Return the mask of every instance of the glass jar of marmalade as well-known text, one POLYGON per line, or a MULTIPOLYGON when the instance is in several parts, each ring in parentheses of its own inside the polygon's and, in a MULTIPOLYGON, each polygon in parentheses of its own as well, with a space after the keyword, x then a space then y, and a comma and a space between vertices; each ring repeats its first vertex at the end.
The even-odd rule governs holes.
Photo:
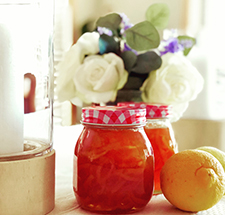
POLYGON ((166 161, 174 154, 178 152, 178 148, 177 144, 175 140, 173 129, 170 122, 170 119, 172 111, 172 106, 163 104, 156 104, 140 102, 140 103, 129 102, 117 103, 118 106, 127 106, 139 108, 138 107, 146 108, 146 114, 147 122, 144 129, 149 139, 153 149, 154 153, 155 162, 154 179, 154 194, 158 194, 162 193, 160 186, 160 172, 166 161))
POLYGON ((160 173, 162 168, 167 160, 174 154, 178 152, 178 148, 177 144, 175 140, 173 129, 170 122, 171 112, 172 107, 168 105, 160 104, 145 104, 146 106, 146 115, 147 121, 146 125, 144 129, 150 141, 153 148, 155 160, 154 184, 154 194, 159 194, 163 192, 161 192, 160 183, 160 173))
POLYGON ((84 209, 91 211, 105 213, 128 213, 143 209, 149 201, 153 195, 154 173, 154 159, 152 147, 143 128, 146 120, 145 115, 147 110, 143 109, 109 106, 98 106, 94 107, 82 108, 82 119, 83 129, 77 142, 75 147, 73 181, 73 187, 78 204, 84 209))

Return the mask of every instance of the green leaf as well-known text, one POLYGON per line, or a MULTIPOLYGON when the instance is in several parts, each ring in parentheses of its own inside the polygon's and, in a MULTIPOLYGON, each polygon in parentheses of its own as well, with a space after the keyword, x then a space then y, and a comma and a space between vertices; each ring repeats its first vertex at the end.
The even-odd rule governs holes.
POLYGON ((121 24, 122 19, 119 14, 115 13, 111 13, 99 18, 96 23, 97 27, 103 27, 113 30, 111 31, 115 31, 119 28, 120 22, 121 24))
POLYGON ((134 72, 140 74, 145 74, 150 72, 154 70, 156 70, 161 66, 162 62, 161 57, 154 52, 152 51, 150 51, 143 54, 141 54, 137 56, 137 60, 135 65, 131 72, 134 72))
POLYGON ((137 51, 141 51, 157 48, 160 42, 160 39, 159 34, 155 27, 149 22, 148 21, 144 21, 137 24, 130 28, 125 31, 126 39, 127 44, 133 49, 137 51))
POLYGON ((152 5, 147 9, 146 14, 146 19, 153 24, 156 28, 161 29, 165 29, 168 24, 170 13, 170 11, 168 5, 163 3, 157 3, 152 5))
POLYGON ((178 36, 179 43, 183 45, 184 46, 184 50, 183 52, 184 56, 187 56, 192 48, 196 43, 196 39, 195 38, 184 35, 182 36, 178 36))
POLYGON ((131 51, 124 51, 126 52, 122 52, 120 55, 120 56, 123 60, 125 68, 129 73, 136 62, 137 58, 137 57, 135 53, 131 51))
POLYGON ((126 83, 123 88, 123 89, 128 90, 139 90, 141 86, 142 86, 144 81, 147 79, 148 75, 149 74, 139 74, 131 72, 128 77, 128 79, 126 83))
POLYGON ((99 46, 100 54, 102 54, 112 52, 118 54, 120 50, 120 46, 119 42, 116 42, 113 37, 111 37, 105 34, 102 34, 99 39, 99 46))

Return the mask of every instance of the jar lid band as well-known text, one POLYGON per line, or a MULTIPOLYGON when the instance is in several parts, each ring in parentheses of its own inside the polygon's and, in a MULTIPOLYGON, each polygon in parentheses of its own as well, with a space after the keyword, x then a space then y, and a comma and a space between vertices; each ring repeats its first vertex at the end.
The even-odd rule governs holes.
POLYGON ((137 125, 144 124, 146 121, 146 109, 144 108, 121 107, 115 106, 96 106, 94 107, 88 107, 82 108, 82 122, 84 123, 112 125, 137 125))
POLYGON ((172 106, 164 105, 159 105, 156 104, 152 105, 146 105, 146 118, 167 118, 171 117, 172 106))
POLYGON ((172 106, 170 105, 165 104, 155 103, 135 102, 121 102, 117 104, 117 105, 121 107, 123 106, 124 107, 126 106, 140 108, 146 108, 146 118, 167 118, 171 117, 172 113, 172 106))

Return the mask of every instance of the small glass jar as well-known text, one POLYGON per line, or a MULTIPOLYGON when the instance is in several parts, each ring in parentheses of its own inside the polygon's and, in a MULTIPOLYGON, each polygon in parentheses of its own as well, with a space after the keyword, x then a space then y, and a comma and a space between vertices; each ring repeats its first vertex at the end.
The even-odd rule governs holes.
POLYGON ((143 128, 146 120, 145 115, 147 110, 112 106, 87 107, 82 109, 82 123, 84 127, 82 132, 79 137, 75 147, 74 164, 73 187, 78 203, 82 208, 91 211, 105 213, 128 213, 143 209, 149 201, 153 195, 154 173, 154 160, 153 151, 150 143, 143 128))
POLYGON ((172 126, 170 122, 170 119, 172 111, 172 105, 158 104, 146 103, 142 102, 138 103, 132 102, 123 102, 116 105, 121 106, 125 106, 146 108, 146 115, 147 121, 144 129, 152 146, 154 153, 155 160, 154 181, 154 194, 158 194, 162 193, 160 186, 160 173, 162 168, 167 160, 174 154, 178 152, 178 147, 175 138, 172 126))
POLYGON ((171 112, 172 107, 168 105, 160 104, 145 104, 146 106, 146 115, 147 121, 146 125, 144 129, 150 141, 153 148, 155 160, 154 184, 154 194, 158 194, 162 193, 160 186, 160 173, 162 168, 167 160, 174 154, 178 152, 178 148, 177 144, 175 140, 174 132, 172 126, 170 122, 171 112))

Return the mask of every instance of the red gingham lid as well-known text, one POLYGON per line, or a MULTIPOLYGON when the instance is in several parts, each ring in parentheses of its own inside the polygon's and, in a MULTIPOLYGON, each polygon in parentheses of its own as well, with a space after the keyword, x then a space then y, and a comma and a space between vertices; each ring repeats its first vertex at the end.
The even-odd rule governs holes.
POLYGON ((149 103, 141 102, 137 103, 133 102, 122 102, 117 104, 119 106, 125 106, 134 107, 138 108, 138 107, 142 108, 146 108, 146 118, 167 118, 171 117, 172 111, 172 106, 170 105, 163 104, 149 103))
POLYGON ((114 125, 137 125, 144 124, 146 121, 146 109, 144 108, 123 107, 114 106, 96 106, 94 107, 90 107, 82 108, 82 122, 85 123, 97 124, 114 125))

